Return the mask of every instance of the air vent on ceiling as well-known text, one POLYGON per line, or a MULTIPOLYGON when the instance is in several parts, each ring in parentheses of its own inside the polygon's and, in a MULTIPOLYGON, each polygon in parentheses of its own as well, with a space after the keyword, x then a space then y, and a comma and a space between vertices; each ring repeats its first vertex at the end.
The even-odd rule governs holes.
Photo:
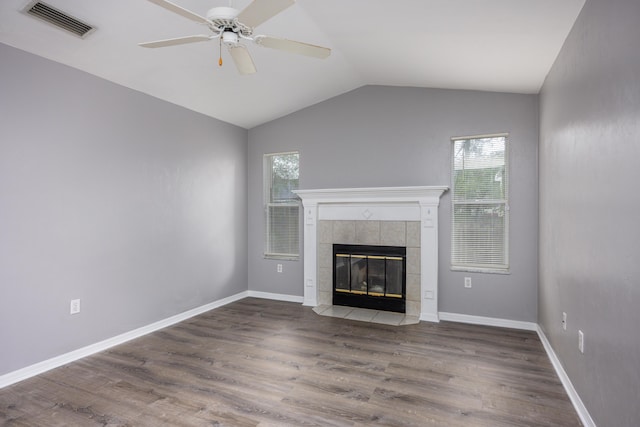
POLYGON ((95 28, 90 25, 59 10, 47 4, 40 1, 33 1, 23 10, 28 14, 36 17, 56 26, 57 27, 83 38, 93 31, 95 28))

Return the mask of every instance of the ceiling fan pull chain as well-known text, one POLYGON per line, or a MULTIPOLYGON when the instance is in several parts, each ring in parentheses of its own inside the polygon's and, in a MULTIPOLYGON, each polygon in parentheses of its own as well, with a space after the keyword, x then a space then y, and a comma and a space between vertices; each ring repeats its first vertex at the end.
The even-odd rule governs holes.
POLYGON ((219 62, 218 60, 219 67, 222 67, 223 63, 222 56, 222 47, 221 49, 222 41, 222 37, 220 37, 219 40, 219 62))

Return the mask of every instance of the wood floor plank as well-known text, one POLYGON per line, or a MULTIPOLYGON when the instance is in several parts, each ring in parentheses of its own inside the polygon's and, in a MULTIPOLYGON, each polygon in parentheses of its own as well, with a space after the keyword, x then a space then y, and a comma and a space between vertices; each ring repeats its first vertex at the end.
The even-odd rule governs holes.
POLYGON ((0 390, 0 426, 237 426, 241 427, 290 426, 333 426, 337 427, 390 426, 504 427, 509 426, 581 426, 580 422, 535 332, 445 322, 392 326, 318 316, 310 308, 294 303, 247 298, 0 390))

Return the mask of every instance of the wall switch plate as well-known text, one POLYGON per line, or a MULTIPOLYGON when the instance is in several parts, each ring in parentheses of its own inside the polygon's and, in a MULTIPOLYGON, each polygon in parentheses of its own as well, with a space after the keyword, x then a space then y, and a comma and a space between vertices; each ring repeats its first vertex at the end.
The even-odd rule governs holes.
POLYGON ((80 299, 75 299, 70 301, 70 314, 76 314, 80 312, 80 299))
POLYGON ((563 330, 567 331, 567 314, 568 313, 564 312, 562 314, 562 326, 563 330))
POLYGON ((425 299, 434 299, 434 292, 431 290, 426 290, 425 293, 425 299))
POLYGON ((464 280, 464 287, 467 288, 471 288, 472 286, 472 281, 471 277, 465 277, 464 280))
POLYGON ((580 352, 583 353, 584 353, 584 334, 580 329, 578 332, 578 347, 580 352))
POLYGON ((278 273, 282 273, 283 271, 283 265, 281 264, 277 264, 277 271, 278 273))

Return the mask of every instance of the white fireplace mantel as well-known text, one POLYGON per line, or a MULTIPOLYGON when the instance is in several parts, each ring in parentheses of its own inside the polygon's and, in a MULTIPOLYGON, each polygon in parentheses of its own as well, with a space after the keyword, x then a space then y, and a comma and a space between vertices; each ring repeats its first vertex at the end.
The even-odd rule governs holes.
POLYGON ((420 258, 421 279, 420 284, 421 289, 420 320, 439 322, 438 311, 438 208, 441 196, 449 188, 445 186, 413 186, 405 187, 354 188, 298 190, 294 192, 302 199, 304 214, 304 306, 318 306, 317 229, 317 221, 322 220, 399 221, 420 221, 421 226, 420 239, 421 243, 420 258))

